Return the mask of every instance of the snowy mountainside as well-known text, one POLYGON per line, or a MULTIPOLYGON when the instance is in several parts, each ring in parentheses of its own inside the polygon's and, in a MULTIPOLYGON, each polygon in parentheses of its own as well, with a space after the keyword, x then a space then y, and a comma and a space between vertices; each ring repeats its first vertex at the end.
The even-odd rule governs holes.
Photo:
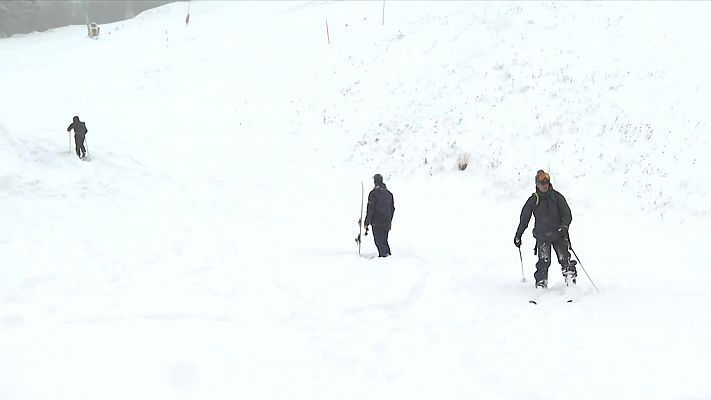
MULTIPOLYGON (((609 195, 627 211, 658 216, 678 212, 684 216, 708 216, 709 183, 699 172, 708 169, 709 122, 702 105, 708 101, 708 79, 699 73, 711 64, 707 53, 697 51, 696 44, 704 29, 704 13, 691 20, 669 3, 655 3, 656 13, 633 4, 559 3, 530 3, 499 5, 479 3, 446 15, 420 15, 391 29, 378 31, 371 20, 343 28, 346 43, 334 42, 349 69, 334 72, 353 82, 343 88, 345 106, 359 111, 342 128, 356 138, 354 158, 370 160, 393 173, 440 172, 455 170, 459 154, 470 153, 472 174, 489 176, 503 197, 531 186, 531 172, 541 167, 551 171, 564 187, 573 187, 580 201, 599 195, 601 186, 613 190, 609 195), (365 40, 373 41, 373 51, 364 53, 365 59, 354 59, 348 52, 348 46, 362 46, 365 40), (684 23, 684 29, 645 30, 646 36, 638 33, 647 25, 675 27, 684 23), (688 72, 697 80, 682 81, 688 72)), ((387 8, 394 19, 411 5, 395 3, 387 8)))
MULTIPOLYGON (((324 3, 259 7, 258 2, 227 5, 207 2, 194 7, 192 27, 182 27, 183 2, 143 12, 135 20, 107 25, 101 41, 84 43, 82 56, 91 59, 60 79, 48 72, 45 92, 57 101, 63 93, 89 93, 95 100, 88 104, 85 98, 60 98, 67 106, 78 105, 97 116, 91 123, 100 130, 114 129, 130 133, 137 119, 146 131, 146 147, 160 147, 164 132, 180 132, 183 125, 208 133, 230 126, 236 135, 273 128, 273 121, 263 113, 268 110, 279 116, 286 129, 306 128, 310 135, 304 139, 332 155, 331 165, 337 165, 343 157, 370 165, 389 174, 438 173, 453 171, 461 154, 470 154, 470 168, 464 173, 484 176, 496 183, 493 194, 504 199, 531 187, 531 170, 549 169, 562 187, 574 188, 573 196, 582 202, 599 195, 599 187, 612 186, 606 197, 625 211, 660 216, 671 213, 681 219, 708 215, 709 185, 699 172, 708 169, 709 123, 701 104, 708 102, 708 79, 700 73, 711 61, 694 45, 704 29, 705 4, 694 19, 668 3, 656 3, 648 10, 633 4, 557 3, 468 4, 455 2, 436 10, 416 2, 386 2, 385 25, 381 25, 381 5, 324 3), (131 104, 117 105, 122 114, 106 114, 106 96, 131 92, 131 104), (209 78, 197 81, 193 67, 208 73, 209 78), (274 45, 286 46, 286 52, 261 51, 274 45), (325 20, 329 20, 330 45, 325 42, 325 20), (130 41, 133 34, 144 38, 140 47, 130 41), (657 31, 643 28, 663 25, 671 28, 657 31), (226 40, 203 41, 199 37, 222 37, 226 40), (293 26, 286 35, 278 30, 279 26, 293 26), (158 99, 170 92, 170 104, 158 99), (232 34, 235 23, 245 33, 232 34)), ((23 66, 38 62, 37 53, 15 62, 23 66)), ((77 27, 56 29, 58 36, 76 35, 77 27)), ((54 53, 53 39, 36 51, 54 53)), ((19 38, 2 43, 11 47, 19 38)), ((218 142, 222 135, 211 135, 218 142)))

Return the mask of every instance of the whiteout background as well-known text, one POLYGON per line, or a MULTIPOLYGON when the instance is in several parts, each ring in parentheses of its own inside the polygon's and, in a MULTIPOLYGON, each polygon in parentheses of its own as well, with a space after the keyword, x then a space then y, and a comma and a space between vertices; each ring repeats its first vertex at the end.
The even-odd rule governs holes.
POLYGON ((709 399, 711 391, 707 370, 711 350, 709 216, 709 120, 711 54, 707 40, 711 3, 620 2, 582 3, 387 2, 382 26, 382 2, 193 2, 189 28, 184 23, 187 3, 176 3, 146 12, 131 20, 103 26, 100 40, 86 39, 84 25, 0 39, 0 301, 0 399, 8 399, 529 399, 709 399), (533 190, 533 176, 538 168, 548 169, 573 210, 571 237, 581 260, 602 292, 598 294, 581 273, 579 302, 565 304, 557 264, 550 267, 551 293, 537 307, 530 304, 534 258, 529 227, 522 248, 528 281, 522 284, 519 256, 512 242, 521 206, 533 190), (361 180, 369 190, 375 172, 382 173, 397 202, 389 259, 369 259, 377 252, 368 235, 362 258, 355 254, 361 180), (75 114, 87 122, 90 162, 81 162, 69 149, 65 129, 75 114), (469 168, 458 172, 455 161, 462 153, 471 153, 469 168))

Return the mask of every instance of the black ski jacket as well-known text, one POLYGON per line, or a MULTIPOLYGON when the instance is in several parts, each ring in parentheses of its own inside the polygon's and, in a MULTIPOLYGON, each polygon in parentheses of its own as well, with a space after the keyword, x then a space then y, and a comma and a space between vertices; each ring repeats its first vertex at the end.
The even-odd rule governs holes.
POLYGON ((76 134, 81 135, 85 135, 88 131, 84 122, 78 121, 73 121, 75 122, 71 123, 67 129, 67 132, 70 132, 73 128, 75 133, 76 134))
POLYGON ((533 235, 536 239, 542 241, 555 242, 563 239, 559 231, 560 226, 567 228, 570 226, 572 219, 571 211, 564 196, 551 187, 547 192, 543 193, 537 190, 529 198, 523 206, 520 216, 520 222, 516 234, 519 238, 528 226, 532 213, 535 217, 533 235))
POLYGON ((394 203, 394 198, 391 192, 387 189, 386 185, 383 183, 378 185, 370 192, 368 196, 367 211, 365 219, 365 225, 379 226, 386 227, 389 231, 395 210, 394 203))

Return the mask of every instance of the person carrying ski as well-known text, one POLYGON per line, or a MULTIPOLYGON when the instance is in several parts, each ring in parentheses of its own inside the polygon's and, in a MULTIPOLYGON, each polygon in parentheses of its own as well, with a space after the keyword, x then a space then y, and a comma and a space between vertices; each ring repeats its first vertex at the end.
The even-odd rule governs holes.
POLYGON ((86 150, 84 144, 85 136, 88 131, 84 122, 80 121, 79 116, 74 116, 72 122, 67 129, 67 132, 69 132, 73 129, 75 133, 75 137, 76 151, 77 155, 82 159, 86 157, 86 150))
POLYGON ((551 246, 555 251, 567 285, 574 285, 577 278, 576 261, 571 259, 569 248, 569 236, 568 232, 572 217, 570 208, 564 196, 559 192, 555 190, 550 182, 550 175, 543 170, 539 170, 535 176, 536 191, 528 198, 521 211, 519 224, 515 234, 514 241, 515 246, 520 248, 522 241, 522 235, 528 226, 532 213, 535 217, 533 235, 536 239, 535 253, 539 256, 534 275, 536 288, 546 288, 548 283, 548 269, 551 264, 551 246))
POLYGON ((391 251, 388 242, 388 235, 390 230, 395 209, 393 196, 384 183, 382 175, 376 173, 373 178, 374 182, 374 187, 368 195, 367 210, 365 219, 363 225, 367 232, 368 225, 371 225, 375 244, 378 250, 379 257, 387 257, 391 255, 391 251))

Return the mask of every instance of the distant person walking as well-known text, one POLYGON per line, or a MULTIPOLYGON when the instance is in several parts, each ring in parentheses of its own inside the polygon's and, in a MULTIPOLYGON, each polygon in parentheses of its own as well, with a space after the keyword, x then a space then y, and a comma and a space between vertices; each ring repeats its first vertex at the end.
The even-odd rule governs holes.
POLYGON ((572 218, 571 211, 564 196, 559 192, 555 190, 550 182, 550 175, 543 170, 539 170, 535 178, 536 190, 528 199, 522 209, 520 216, 520 222, 515 234, 514 241, 515 246, 520 248, 522 241, 522 235, 528 226, 532 214, 535 215, 535 223, 533 231, 533 235, 536 239, 535 253, 539 256, 534 275, 536 288, 546 288, 548 283, 548 269, 551 264, 551 246, 555 251, 567 285, 574 285, 577 278, 576 261, 571 259, 569 248, 569 236, 568 231, 572 218))
POLYGON ((372 228, 374 241, 379 253, 379 257, 387 257, 391 255, 391 251, 388 242, 388 236, 390 231, 395 209, 393 195, 387 188, 383 181, 383 177, 379 174, 375 174, 373 178, 374 182, 374 187, 368 195, 367 211, 363 227, 367 228, 369 224, 372 228))
POLYGON ((74 116, 72 122, 67 129, 67 133, 74 129, 75 136, 76 154, 82 159, 86 157, 86 150, 84 144, 85 136, 88 131, 84 122, 80 121, 79 116, 74 116))

